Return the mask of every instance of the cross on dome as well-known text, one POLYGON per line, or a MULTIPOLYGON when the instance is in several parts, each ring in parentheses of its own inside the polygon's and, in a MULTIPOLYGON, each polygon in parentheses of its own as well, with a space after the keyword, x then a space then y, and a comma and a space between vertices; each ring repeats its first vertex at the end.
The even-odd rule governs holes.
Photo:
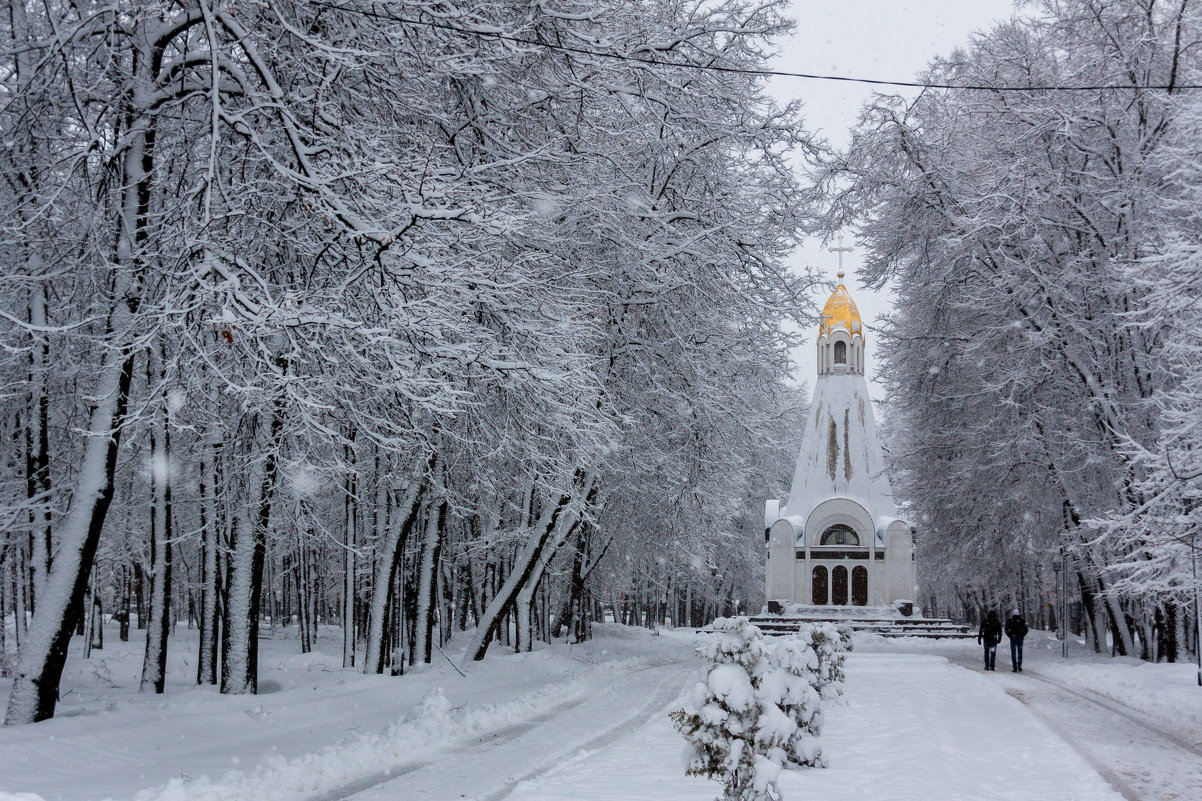
POLYGON ((828 299, 823 309, 820 325, 819 336, 828 336, 835 327, 841 326, 847 329, 850 334, 863 336, 862 325, 858 310, 842 282, 845 275, 843 267, 843 255, 852 251, 851 246, 844 246, 842 237, 839 238, 838 246, 829 248, 829 252, 838 254, 839 263, 837 275, 839 283, 835 291, 828 299))

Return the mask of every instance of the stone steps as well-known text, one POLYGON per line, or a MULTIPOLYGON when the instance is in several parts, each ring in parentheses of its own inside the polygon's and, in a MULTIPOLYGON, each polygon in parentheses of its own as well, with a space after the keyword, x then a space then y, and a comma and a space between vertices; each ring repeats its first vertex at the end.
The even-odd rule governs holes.
POLYGON ((784 636, 796 633, 801 623, 825 622, 848 626, 854 631, 866 632, 888 637, 915 637, 931 639, 974 638, 967 625, 954 623, 946 619, 936 619, 886 616, 876 617, 813 613, 815 614, 763 615, 751 617, 750 621, 765 634, 771 636, 784 636))

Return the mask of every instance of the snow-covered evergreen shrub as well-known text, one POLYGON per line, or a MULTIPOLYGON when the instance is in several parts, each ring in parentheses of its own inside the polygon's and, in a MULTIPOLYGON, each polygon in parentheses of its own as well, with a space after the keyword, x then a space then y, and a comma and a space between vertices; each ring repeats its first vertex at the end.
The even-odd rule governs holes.
POLYGON ((818 659, 815 686, 823 700, 832 700, 841 696, 844 677, 844 663, 847 652, 852 649, 851 628, 845 625, 839 627, 832 623, 814 623, 802 625, 799 636, 806 637, 816 653, 818 659))
POLYGON ((781 770, 824 765, 817 737, 821 723, 819 692, 815 689, 819 660, 807 637, 789 637, 770 642, 745 618, 715 620, 713 633, 698 649, 698 654, 712 662, 705 680, 695 686, 688 708, 675 711, 670 716, 687 741, 685 755, 686 773, 720 779, 723 783, 723 799, 730 801, 770 801, 782 797, 777 783, 781 770))

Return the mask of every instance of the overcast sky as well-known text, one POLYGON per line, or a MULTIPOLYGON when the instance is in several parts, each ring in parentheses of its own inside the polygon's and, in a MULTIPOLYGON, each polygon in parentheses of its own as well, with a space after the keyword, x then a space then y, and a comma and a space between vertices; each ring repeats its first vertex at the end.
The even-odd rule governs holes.
MULTIPOLYGON (((792 0, 792 16, 798 23, 793 37, 779 43, 780 55, 771 65, 774 69, 890 80, 912 80, 932 58, 967 43, 972 33, 990 28, 994 22, 1009 18, 1013 12, 1013 0, 792 0)), ((782 78, 772 80, 771 91, 780 102, 799 99, 804 103, 805 127, 822 135, 835 146, 845 146, 862 105, 871 99, 874 89, 862 84, 782 78)), ((861 288, 857 282, 858 252, 845 255, 846 284, 861 313, 867 332, 867 370, 871 394, 879 400, 884 394, 871 378, 876 368, 874 330, 876 319, 889 308, 889 293, 871 293, 861 288)), ((838 258, 818 241, 810 241, 792 257, 795 265, 811 264, 834 280, 838 258)), ((797 353, 798 377, 812 387, 816 368, 812 334, 807 334, 807 341, 797 353)), ((824 302, 828 292, 823 289, 817 303, 824 302)))

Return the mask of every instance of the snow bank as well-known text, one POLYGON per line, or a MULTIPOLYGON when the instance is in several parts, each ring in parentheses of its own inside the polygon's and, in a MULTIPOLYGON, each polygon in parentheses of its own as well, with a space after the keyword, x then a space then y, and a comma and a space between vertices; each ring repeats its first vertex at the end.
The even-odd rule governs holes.
MULTIPOLYGON (((401 677, 369 675, 341 667, 341 630, 322 626, 316 645, 326 653, 298 654, 299 644, 282 628, 260 642, 261 687, 274 690, 258 696, 222 696, 214 688, 195 686, 196 631, 180 627, 172 634, 166 695, 138 693, 145 632, 133 630, 128 644, 106 635, 107 648, 85 661, 75 648, 67 661, 59 716, 29 727, 0 727, 0 800, 8 793, 38 794, 47 801, 95 801, 106 798, 198 798, 207 786, 213 799, 248 797, 269 786, 264 798, 307 798, 314 788, 339 787, 339 776, 359 782, 394 767, 397 753, 410 764, 462 737, 542 716, 559 704, 570 710, 584 692, 596 692, 656 664, 691 659, 696 635, 667 632, 657 638, 645 630, 618 631, 598 625, 595 639, 579 645, 558 644, 519 655, 500 647, 461 678, 440 655, 434 665, 401 677), (436 700, 441 686, 447 706, 436 700), (229 786, 241 784, 240 796, 229 786)), ((445 650, 452 659, 461 660, 454 641, 445 650)), ((12 681, 0 678, 0 695, 12 681)))
POLYGON ((1196 743, 1202 744, 1202 690, 1197 685, 1197 666, 1191 663, 1150 663, 1128 658, 1102 659, 1097 661, 1069 660, 1049 660, 1038 662, 1038 672, 1072 687, 1090 692, 1136 711, 1174 730, 1182 731, 1196 743))
MULTIPOLYGON (((597 683, 591 673, 545 687, 506 703, 454 710, 441 687, 429 692, 406 719, 379 733, 370 734, 290 760, 272 759, 251 772, 232 771, 216 781, 204 776, 189 780, 174 779, 161 787, 139 792, 134 801, 255 801, 294 800, 331 792, 368 777, 420 762, 421 757, 451 744, 530 719, 589 693, 597 683)), ((622 670, 641 664, 646 660, 635 658, 604 666, 603 670, 622 670)))

